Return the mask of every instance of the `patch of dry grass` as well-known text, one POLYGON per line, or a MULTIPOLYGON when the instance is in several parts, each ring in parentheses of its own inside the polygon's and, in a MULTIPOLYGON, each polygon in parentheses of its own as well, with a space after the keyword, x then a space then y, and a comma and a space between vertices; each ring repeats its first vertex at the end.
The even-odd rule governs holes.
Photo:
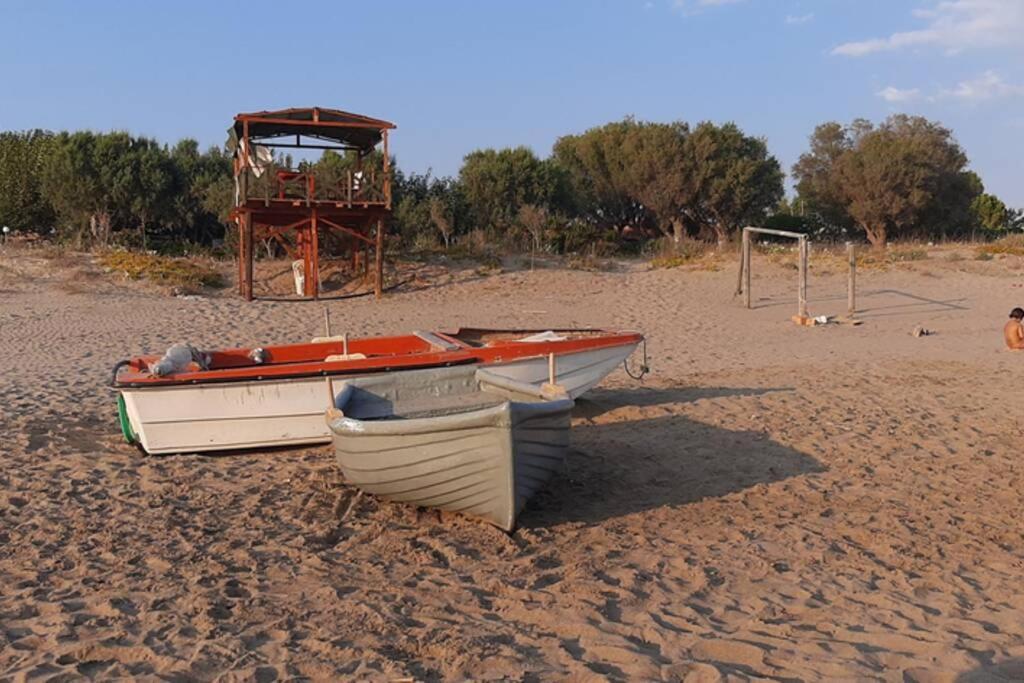
POLYGON ((1024 256, 1024 234, 1017 234, 1007 236, 993 242, 983 245, 978 248, 978 252, 979 260, 989 260, 987 259, 982 259, 981 255, 986 254, 990 257, 999 254, 1020 256, 1024 256))
POLYGON ((652 268, 675 268, 681 266, 694 264, 715 255, 715 248, 712 244, 696 240, 683 240, 677 244, 666 239, 661 241, 656 253, 650 264, 652 268))
POLYGON ((893 247, 888 250, 886 257, 889 261, 895 263, 917 261, 926 260, 929 258, 928 251, 923 248, 902 246, 900 247, 893 247))
POLYGON ((593 254, 585 254, 581 255, 575 255, 568 257, 565 263, 568 268, 574 270, 579 270, 591 272, 605 272, 614 270, 613 264, 609 261, 600 258, 593 254))
POLYGON ((119 250, 102 253, 99 257, 99 263, 109 272, 122 273, 127 279, 138 280, 143 279, 163 285, 171 286, 185 292, 198 291, 205 287, 218 288, 225 284, 221 273, 209 265, 186 258, 174 258, 139 252, 119 250))

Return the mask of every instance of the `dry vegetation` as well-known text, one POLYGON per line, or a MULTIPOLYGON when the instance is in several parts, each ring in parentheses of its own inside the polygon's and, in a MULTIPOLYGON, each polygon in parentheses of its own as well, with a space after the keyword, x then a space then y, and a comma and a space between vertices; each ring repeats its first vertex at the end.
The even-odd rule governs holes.
POLYGON ((119 273, 130 280, 139 280, 144 279, 158 284, 172 287, 179 293, 200 291, 204 288, 219 288, 225 285, 223 274, 211 263, 194 259, 169 257, 146 253, 117 250, 100 254, 99 263, 109 272, 119 273))
POLYGON ((992 256, 998 254, 1002 254, 1020 256, 1024 256, 1024 235, 1020 234, 1014 234, 980 246, 977 251, 979 256, 984 255, 992 256))

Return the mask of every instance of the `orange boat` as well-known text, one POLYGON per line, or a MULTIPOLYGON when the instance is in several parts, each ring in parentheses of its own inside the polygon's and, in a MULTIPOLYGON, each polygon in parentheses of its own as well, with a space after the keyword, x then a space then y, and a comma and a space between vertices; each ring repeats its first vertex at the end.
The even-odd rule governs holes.
POLYGON ((497 375, 539 386, 549 379, 549 358, 554 357, 556 381, 574 398, 593 387, 631 355, 644 338, 640 333, 579 329, 555 330, 499 330, 463 328, 451 333, 419 331, 409 335, 352 339, 334 337, 301 344, 223 350, 206 353, 175 371, 157 374, 149 370, 161 361, 160 356, 141 356, 117 363, 111 383, 120 393, 118 404, 124 437, 152 454, 269 447, 330 442, 330 432, 323 417, 329 401, 325 378, 363 376, 377 373, 466 364, 484 366, 497 375))

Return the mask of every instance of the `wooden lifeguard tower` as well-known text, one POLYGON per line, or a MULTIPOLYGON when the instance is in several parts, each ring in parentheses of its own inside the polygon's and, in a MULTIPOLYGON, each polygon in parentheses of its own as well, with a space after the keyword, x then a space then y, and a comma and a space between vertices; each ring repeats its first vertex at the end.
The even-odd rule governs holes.
POLYGON ((231 216, 239 228, 239 293, 248 300, 253 300, 254 230, 259 230, 276 240, 295 261, 302 261, 304 298, 320 297, 320 261, 322 229, 334 232, 349 249, 354 267, 361 261, 366 270, 370 249, 374 256, 374 293, 380 299, 383 287, 384 228, 391 211, 391 172, 387 133, 396 127, 393 123, 343 111, 313 107, 238 114, 228 134, 234 160, 235 200, 231 216), (348 165, 341 174, 318 174, 313 163, 301 168, 282 168, 272 151, 281 148, 300 150, 334 150, 348 165))

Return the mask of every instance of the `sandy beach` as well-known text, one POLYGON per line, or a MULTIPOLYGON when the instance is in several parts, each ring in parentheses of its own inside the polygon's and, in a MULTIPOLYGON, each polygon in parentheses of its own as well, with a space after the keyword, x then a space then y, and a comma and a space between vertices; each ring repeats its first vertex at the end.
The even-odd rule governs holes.
MULTIPOLYGON (((22 253, 0 256, 0 680, 73 680, 81 677, 180 680, 792 680, 977 681, 1024 679, 1024 473, 1019 379, 1024 355, 1002 351, 1001 327, 1011 306, 1024 305, 1024 261, 1012 256, 983 262, 935 253, 927 259, 860 271, 860 325, 794 326, 796 274, 788 261, 757 256, 752 311, 734 297, 735 265, 654 270, 633 261, 601 273, 550 267, 483 274, 467 269, 399 289, 380 302, 365 298, 323 303, 243 302, 230 291, 186 299, 100 274, 84 258, 63 258, 48 277, 42 259, 22 253), (184 341, 209 348, 304 341, 320 333, 325 304, 336 329, 365 336, 464 325, 530 328, 592 326, 644 331, 653 372, 640 384, 618 370, 575 407, 569 467, 527 506, 512 536, 466 519, 379 502, 346 486, 327 447, 211 456, 145 457, 121 440, 107 375, 117 359, 184 341), (914 338, 918 324, 935 334, 914 338)), ((810 310, 815 316, 846 313, 846 273, 840 266, 812 255, 810 310)))

